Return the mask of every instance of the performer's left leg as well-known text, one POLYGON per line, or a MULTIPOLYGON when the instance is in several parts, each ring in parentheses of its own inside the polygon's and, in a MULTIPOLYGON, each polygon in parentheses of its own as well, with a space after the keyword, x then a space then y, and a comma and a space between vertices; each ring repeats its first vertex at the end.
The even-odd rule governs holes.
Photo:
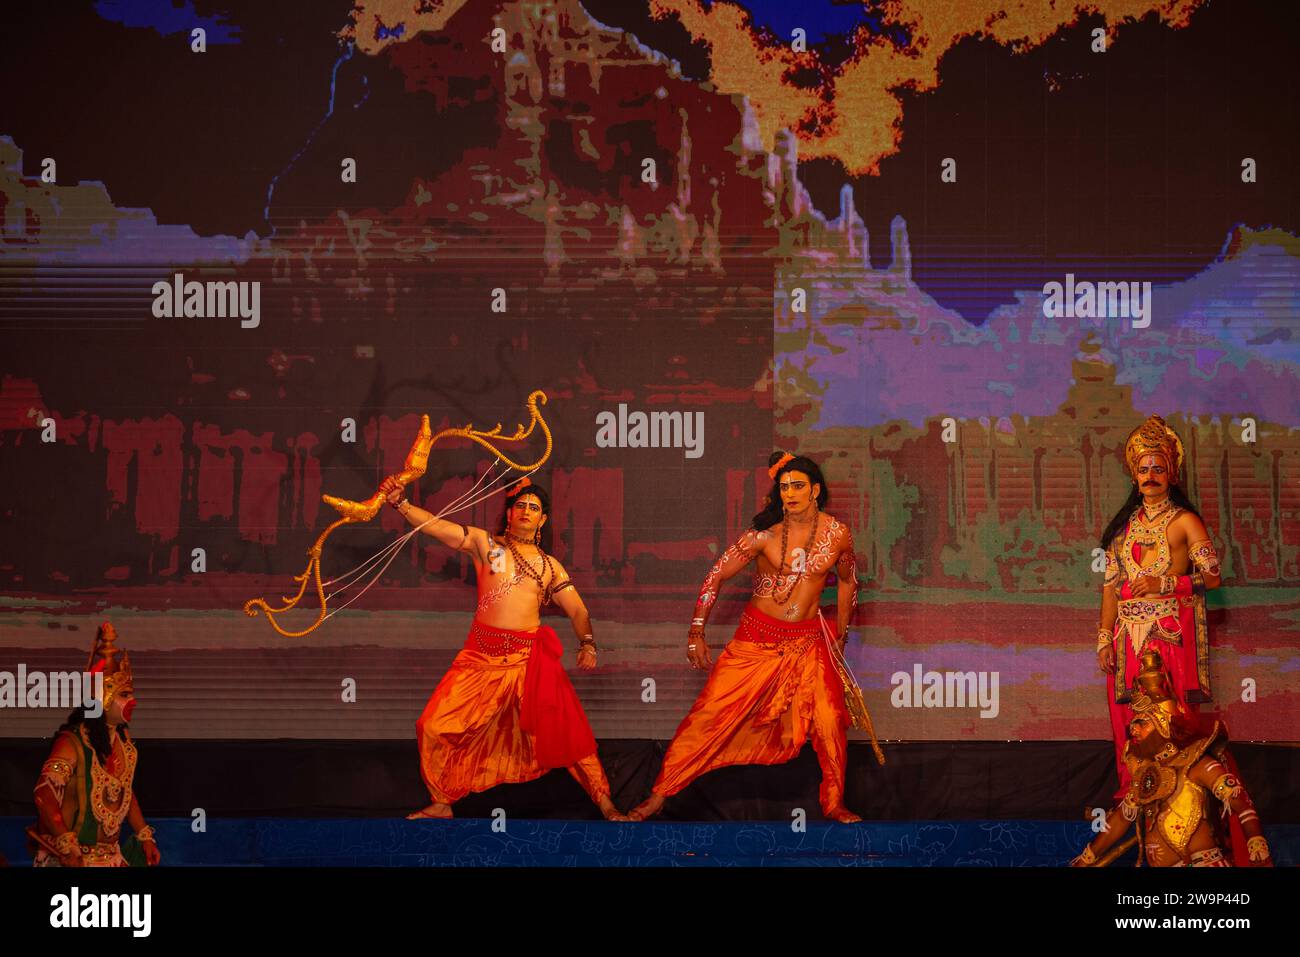
POLYGON ((607 777, 597 754, 593 753, 566 769, 580 785, 581 785, 601 811, 604 817, 609 820, 625 821, 629 819, 620 813, 612 801, 607 777))
POLYGON ((820 804, 826 817, 842 823, 860 822, 862 818, 844 807, 844 794, 847 758, 847 742, 846 729, 848 722, 842 688, 831 683, 836 677, 823 648, 816 649, 811 737, 821 770, 822 778, 819 793, 820 804))

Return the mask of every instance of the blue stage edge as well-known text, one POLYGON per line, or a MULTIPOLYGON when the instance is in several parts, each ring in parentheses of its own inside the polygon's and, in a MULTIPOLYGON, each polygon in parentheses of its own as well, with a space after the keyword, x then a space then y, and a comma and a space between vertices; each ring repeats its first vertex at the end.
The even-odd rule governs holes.
MULTIPOLYGON (((1090 837, 1087 822, 1002 820, 990 821, 869 822, 850 826, 810 821, 802 832, 785 823, 618 823, 512 819, 496 823, 486 818, 414 822, 386 819, 310 819, 264 818, 209 821, 205 833, 193 833, 189 819, 158 819, 153 822, 167 866, 534 866, 557 867, 791 866, 810 867, 885 866, 1051 867, 1065 865, 1090 837)), ((0 850, 14 867, 29 864, 23 830, 32 820, 0 817, 0 850)), ((1300 856, 1300 825, 1266 829, 1277 865, 1292 867, 1300 856)))

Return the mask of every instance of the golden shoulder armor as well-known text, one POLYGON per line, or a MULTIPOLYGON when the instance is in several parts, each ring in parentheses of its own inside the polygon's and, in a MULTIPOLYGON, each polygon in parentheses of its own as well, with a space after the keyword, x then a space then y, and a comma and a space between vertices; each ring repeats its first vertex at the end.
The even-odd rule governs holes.
POLYGON ((1146 761, 1139 765, 1133 775, 1134 804, 1146 805, 1165 799, 1173 793, 1177 783, 1178 775, 1174 768, 1161 765, 1153 761, 1146 761))

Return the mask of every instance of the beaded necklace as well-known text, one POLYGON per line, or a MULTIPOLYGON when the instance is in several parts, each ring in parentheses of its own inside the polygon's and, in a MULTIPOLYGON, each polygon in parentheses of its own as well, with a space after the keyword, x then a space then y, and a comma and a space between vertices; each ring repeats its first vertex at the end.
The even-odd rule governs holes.
MULTIPOLYGON (((774 583, 771 599, 778 605, 786 604, 802 579, 806 570, 819 523, 820 515, 815 499, 813 503, 814 516, 810 526, 810 533, 804 549, 805 561, 796 575, 791 565, 791 582, 784 596, 779 597, 774 583)), ((781 552, 782 560, 776 575, 778 582, 782 576, 786 566, 786 551, 788 539, 789 518, 787 514, 783 519, 782 526, 781 552)))
POLYGON ((550 586, 555 584, 555 568, 551 563, 551 557, 540 549, 536 549, 542 558, 542 566, 545 576, 533 569, 533 564, 524 558, 516 547, 512 536, 504 536, 512 559, 515 559, 515 573, 507 580, 485 594, 478 602, 478 610, 482 611, 504 596, 527 576, 537 583, 539 591, 538 606, 545 606, 551 599, 550 586))

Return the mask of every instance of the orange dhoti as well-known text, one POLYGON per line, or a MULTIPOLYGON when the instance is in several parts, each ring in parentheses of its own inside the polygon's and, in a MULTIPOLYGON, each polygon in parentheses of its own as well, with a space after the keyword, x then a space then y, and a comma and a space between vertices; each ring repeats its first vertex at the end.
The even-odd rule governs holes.
POLYGON ((823 774, 819 798, 824 814, 843 805, 846 761, 846 729, 851 721, 845 704, 843 687, 830 658, 818 619, 790 623, 747 607, 733 638, 718 657, 705 686, 672 740, 653 791, 665 797, 675 795, 700 775, 720 767, 742 764, 779 764, 795 758, 810 736, 823 774))
POLYGON ((430 698, 416 725, 422 776, 434 803, 450 804, 473 792, 483 791, 502 783, 519 783, 536 779, 554 767, 564 766, 597 804, 610 793, 607 778, 596 754, 596 744, 571 684, 559 664, 560 644, 551 628, 517 631, 485 626, 475 619, 466 642, 430 698))

